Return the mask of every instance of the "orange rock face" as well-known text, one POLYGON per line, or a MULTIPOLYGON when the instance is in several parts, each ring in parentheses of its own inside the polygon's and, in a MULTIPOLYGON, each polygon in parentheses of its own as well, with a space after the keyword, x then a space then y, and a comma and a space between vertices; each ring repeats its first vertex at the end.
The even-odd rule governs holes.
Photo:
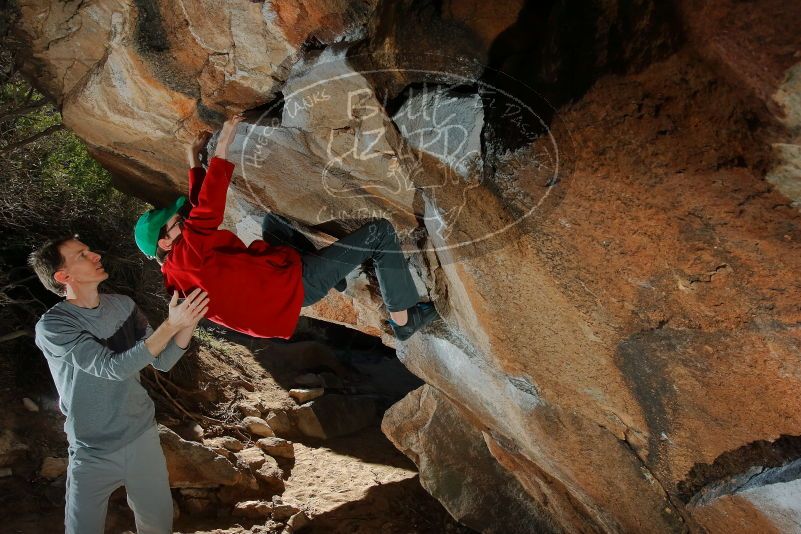
POLYGON ((163 201, 184 182, 183 146, 200 130, 218 128, 226 116, 272 101, 288 74, 288 65, 296 62, 303 43, 320 31, 330 40, 360 29, 371 9, 369 3, 326 2, 313 6, 312 19, 308 10, 312 5, 291 7, 289 2, 237 2, 227 6, 205 0, 172 2, 150 0, 134 3, 100 1, 57 5, 47 1, 20 1, 17 31, 30 48, 22 52, 30 57, 25 65, 31 78, 60 103, 65 123, 97 151, 103 151, 103 161, 116 170, 125 167, 128 159, 148 169, 156 182, 145 188, 133 185, 131 189, 154 201, 163 201))
MULTIPOLYGON (((476 2, 272 2, 233 2, 222 11, 215 2, 97 1, 63 5, 21 0, 16 31, 28 45, 26 72, 61 103, 65 123, 86 140, 95 156, 115 174, 121 188, 158 202, 184 188, 183 145, 201 128, 213 128, 234 111, 250 110, 231 151, 238 167, 229 197, 228 226, 256 238, 260 211, 271 208, 293 219, 321 244, 372 217, 388 217, 400 232, 423 298, 431 298, 446 319, 398 346, 399 358, 428 384, 388 411, 383 431, 419 465, 425 486, 461 521, 485 532, 535 524, 544 532, 789 532, 801 522, 798 488, 801 469, 801 362, 801 282, 801 47, 801 9, 796 3, 677 0, 673 2, 590 0, 570 4, 503 2, 503 9, 476 2), (515 512, 488 525, 481 495, 503 486, 515 512), (460 491, 456 479, 483 489, 460 491)), ((385 337, 382 307, 368 277, 352 277, 344 294, 336 293, 304 313, 385 337)))

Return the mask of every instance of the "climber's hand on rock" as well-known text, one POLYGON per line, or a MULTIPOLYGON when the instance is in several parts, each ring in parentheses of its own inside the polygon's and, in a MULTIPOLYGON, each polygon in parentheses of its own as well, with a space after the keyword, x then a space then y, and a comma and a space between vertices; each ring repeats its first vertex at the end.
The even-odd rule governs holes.
POLYGON ((207 144, 212 134, 208 131, 201 131, 196 136, 187 149, 187 157, 190 168, 198 167, 201 165, 200 158, 200 154, 201 152, 207 144))
POLYGON ((215 154, 216 157, 227 159, 229 147, 235 137, 238 124, 243 120, 244 116, 240 113, 225 121, 217 143, 215 154))

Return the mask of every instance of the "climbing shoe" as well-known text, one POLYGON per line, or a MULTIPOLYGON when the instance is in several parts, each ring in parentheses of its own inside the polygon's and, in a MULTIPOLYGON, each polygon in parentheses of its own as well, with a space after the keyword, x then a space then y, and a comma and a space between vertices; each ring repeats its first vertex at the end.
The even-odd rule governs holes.
POLYGON ((440 317, 432 303, 426 302, 421 302, 407 310, 408 319, 405 325, 398 325, 390 318, 388 321, 396 337, 400 340, 406 340, 423 327, 440 317))

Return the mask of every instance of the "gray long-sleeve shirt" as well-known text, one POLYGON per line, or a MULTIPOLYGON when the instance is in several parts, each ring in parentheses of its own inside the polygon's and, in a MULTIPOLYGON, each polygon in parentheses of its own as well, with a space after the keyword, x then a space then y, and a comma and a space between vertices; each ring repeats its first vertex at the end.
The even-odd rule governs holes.
POLYGON ((60 409, 66 415, 65 430, 71 447, 85 447, 102 452, 112 452, 133 441, 155 423, 153 403, 140 383, 139 371, 149 364, 162 371, 168 371, 185 352, 172 340, 157 358, 153 358, 143 341, 153 333, 145 317, 130 298, 122 295, 100 294, 100 305, 94 308, 82 308, 65 301, 59 303, 45 313, 36 325, 36 344, 44 353, 60 397, 60 409))

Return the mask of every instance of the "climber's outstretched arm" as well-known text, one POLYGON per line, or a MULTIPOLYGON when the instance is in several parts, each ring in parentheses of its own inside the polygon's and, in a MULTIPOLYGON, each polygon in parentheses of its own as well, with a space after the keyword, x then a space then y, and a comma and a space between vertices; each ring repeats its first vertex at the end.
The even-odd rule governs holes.
POLYGON ((238 125, 243 119, 243 114, 238 114, 227 120, 224 124, 217 143, 214 156, 223 159, 228 159, 228 150, 235 136, 238 125))
POLYGON ((200 155, 202 151, 208 143, 212 134, 210 131, 200 131, 191 144, 187 146, 186 152, 187 160, 190 169, 195 168, 201 168, 201 159, 200 155))
POLYGON ((222 222, 226 201, 227 191, 234 168, 234 164, 227 160, 228 149, 235 136, 237 127, 242 119, 242 115, 236 115, 224 123, 217 145, 214 156, 209 163, 209 169, 205 174, 198 167, 190 169, 190 201, 193 206, 186 223, 198 229, 216 229, 222 222))
POLYGON ((192 207, 197 206, 199 194, 202 187, 206 172, 201 163, 200 153, 207 144, 212 134, 207 131, 202 131, 196 137, 191 144, 187 146, 187 150, 186 155, 189 168, 189 200, 192 207))

